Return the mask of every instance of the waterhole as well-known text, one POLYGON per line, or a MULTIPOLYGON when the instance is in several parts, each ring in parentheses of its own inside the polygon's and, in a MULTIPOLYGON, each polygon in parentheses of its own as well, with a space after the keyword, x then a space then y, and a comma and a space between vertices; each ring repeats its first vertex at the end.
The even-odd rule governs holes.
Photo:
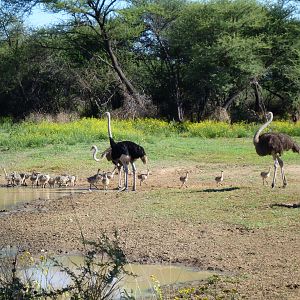
POLYGON ((10 187, 6 188, 2 187, 4 188, 0 188, 0 210, 6 210, 16 206, 19 204, 29 202, 35 200, 42 199, 47 200, 61 198, 59 197, 70 195, 70 193, 74 193, 79 191, 73 189, 47 189, 26 187, 16 187, 14 188, 10 187))
MULTIPOLYGON (((123 291, 125 290, 136 299, 157 299, 157 295, 155 293, 155 287, 159 283, 160 286, 176 286, 190 282, 204 280, 212 276, 213 272, 201 271, 195 268, 182 266, 173 265, 147 264, 149 265, 139 264, 127 264, 124 269, 137 276, 125 275, 124 277, 118 284, 118 291, 114 294, 114 299, 120 299, 123 291)), ((50 285, 55 288, 62 288, 71 283, 70 277, 65 273, 61 271, 59 267, 54 267, 50 261, 47 266, 30 268, 25 271, 26 276, 34 280, 37 280, 41 285, 45 287, 50 285), (44 272, 46 268, 48 272, 44 272)), ((83 258, 79 256, 69 256, 65 257, 59 257, 58 261, 76 273, 76 268, 82 264, 83 258)))

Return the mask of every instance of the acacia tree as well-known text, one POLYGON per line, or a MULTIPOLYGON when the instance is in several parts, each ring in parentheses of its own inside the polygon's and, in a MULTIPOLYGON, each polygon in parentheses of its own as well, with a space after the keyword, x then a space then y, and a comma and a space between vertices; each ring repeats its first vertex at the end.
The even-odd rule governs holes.
POLYGON ((294 13, 297 11, 292 1, 282 1, 271 6, 268 12, 268 20, 266 26, 268 29, 268 34, 269 38, 272 42, 272 47, 268 48, 264 57, 264 61, 267 68, 266 76, 260 78, 262 87, 267 91, 267 98, 273 108, 277 113, 282 115, 288 112, 299 118, 300 112, 300 23, 299 14, 294 13))
POLYGON ((261 5, 253 1, 241 1, 217 1, 202 3, 197 3, 189 5, 174 25, 170 37, 172 47, 177 48, 185 62, 185 87, 190 93, 192 98, 197 99, 194 103, 198 121, 206 112, 221 107, 226 111, 232 103, 245 89, 250 83, 252 77, 259 76, 265 72, 265 68, 261 61, 260 52, 265 45, 260 32, 263 25, 263 20, 266 13, 261 5))
MULTIPOLYGON (((139 92, 129 78, 120 62, 117 54, 118 50, 118 45, 115 33, 119 30, 116 27, 119 23, 115 21, 120 16, 119 11, 126 5, 126 1, 110 0, 83 0, 79 1, 71 0, 24 0, 29 5, 41 5, 54 12, 62 12, 68 15, 70 21, 72 18, 74 24, 78 27, 83 26, 89 26, 95 33, 99 43, 104 51, 104 56, 98 55, 98 59, 105 63, 114 71, 118 84, 119 93, 123 95, 123 107, 124 115, 129 116, 141 115, 146 114, 147 106, 150 102, 149 98, 139 92)), ((15 5, 21 4, 24 1, 12 0, 5 0, 15 5)))
POLYGON ((27 70, 27 66, 23 64, 22 57, 24 47, 23 46, 26 39, 25 34, 25 29, 21 17, 14 13, 9 7, 0 4, 0 75, 0 101, 2 109, 5 111, 10 107, 14 107, 13 103, 8 103, 8 101, 3 101, 3 99, 8 98, 11 91, 14 91, 14 100, 15 104, 21 97, 23 103, 28 100, 25 90, 24 84, 22 80, 23 75, 27 70))
POLYGON ((187 2, 184 0, 135 0, 130 11, 136 17, 138 21, 143 27, 143 29, 133 48, 133 50, 143 62, 147 69, 150 75, 147 79, 152 83, 150 87, 150 82, 146 83, 150 88, 150 91, 157 94, 156 100, 160 104, 161 112, 167 114, 169 118, 183 121, 184 113, 183 109, 184 97, 182 83, 181 60, 171 48, 169 44, 168 33, 174 21, 178 18, 183 7, 187 2), (167 102, 166 112, 163 107, 162 102, 167 102))

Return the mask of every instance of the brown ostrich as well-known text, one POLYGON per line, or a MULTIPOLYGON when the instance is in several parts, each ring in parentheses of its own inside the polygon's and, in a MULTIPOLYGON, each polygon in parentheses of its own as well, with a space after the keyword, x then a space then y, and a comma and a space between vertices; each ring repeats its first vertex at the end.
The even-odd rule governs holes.
POLYGON ((273 113, 269 111, 266 115, 267 119, 267 122, 261 126, 255 134, 253 140, 254 145, 256 149, 257 154, 261 156, 272 155, 274 162, 274 172, 272 184, 272 188, 276 187, 275 186, 276 176, 278 165, 280 165, 282 178, 283 182, 283 187, 287 186, 287 181, 284 172, 284 165, 282 160, 280 157, 284 151, 293 150, 291 151, 300 153, 300 148, 288 135, 280 133, 267 133, 260 135, 263 130, 272 122, 273 118, 273 113))

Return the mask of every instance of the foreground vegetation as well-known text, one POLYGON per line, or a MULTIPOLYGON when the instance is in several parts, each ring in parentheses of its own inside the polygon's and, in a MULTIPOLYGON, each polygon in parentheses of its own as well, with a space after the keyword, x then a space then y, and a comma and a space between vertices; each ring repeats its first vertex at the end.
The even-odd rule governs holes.
MULTIPOLYGON (((125 275, 133 277, 137 276, 136 274, 126 271, 124 267, 127 261, 123 251, 120 247, 120 242, 116 231, 112 240, 104 232, 97 241, 88 241, 83 238, 84 251, 82 257, 82 263, 71 263, 71 265, 60 262, 59 258, 43 253, 38 257, 33 257, 29 251, 22 251, 18 250, 14 253, 1 249, 0 258, 0 299, 5 300, 17 299, 20 300, 48 300, 52 299, 91 300, 110 300, 114 299, 131 300, 136 298, 131 294, 136 291, 128 291, 122 287, 122 281, 125 275), (55 270, 60 279, 62 282, 55 282, 55 270)), ((234 287, 236 280, 227 276, 212 275, 200 285, 181 287, 174 285, 172 289, 161 286, 155 275, 151 275, 152 287, 152 297, 159 300, 170 299, 178 300, 182 298, 189 299, 193 297, 216 300, 221 299, 240 299, 238 292, 234 287), (232 288, 230 289, 222 287, 223 282, 231 284, 232 288)))

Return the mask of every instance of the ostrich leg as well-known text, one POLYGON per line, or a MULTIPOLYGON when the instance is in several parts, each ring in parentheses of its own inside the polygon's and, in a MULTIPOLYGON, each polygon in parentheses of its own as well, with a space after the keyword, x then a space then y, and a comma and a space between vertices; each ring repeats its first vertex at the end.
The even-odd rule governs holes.
MULTIPOLYGON (((119 160, 121 163, 123 167, 125 180, 124 181, 124 188, 121 188, 120 192, 121 191, 128 191, 128 166, 130 159, 128 155, 121 155, 121 156, 119 160)), ((121 178, 121 174, 119 177, 119 187, 122 184, 120 178, 121 178)))
POLYGON ((128 164, 126 163, 124 163, 123 168, 124 166, 125 180, 124 186, 125 185, 123 189, 121 190, 124 191, 128 191, 128 164))
POLYGON ((118 166, 117 169, 118 167, 118 189, 120 190, 122 187, 122 166, 118 166))
POLYGON ((278 161, 277 157, 275 155, 274 160, 274 171, 272 184, 272 188, 276 187, 275 186, 276 178, 277 169, 279 164, 278 161))
POLYGON ((287 182, 284 171, 284 164, 282 160, 278 157, 278 161, 281 169, 281 174, 283 183, 283 187, 286 187, 287 186, 287 182))
POLYGON ((134 163, 132 162, 131 162, 133 173, 133 191, 136 191, 136 167, 134 163))

